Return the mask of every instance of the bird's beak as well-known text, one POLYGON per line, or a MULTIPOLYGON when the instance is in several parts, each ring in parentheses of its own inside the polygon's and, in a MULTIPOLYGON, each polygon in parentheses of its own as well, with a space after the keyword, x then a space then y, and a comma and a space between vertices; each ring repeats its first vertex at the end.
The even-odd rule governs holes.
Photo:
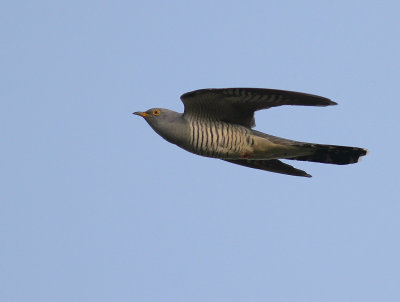
POLYGON ((142 117, 146 117, 151 116, 151 115, 145 112, 135 112, 132 114, 137 115, 138 115, 142 117))

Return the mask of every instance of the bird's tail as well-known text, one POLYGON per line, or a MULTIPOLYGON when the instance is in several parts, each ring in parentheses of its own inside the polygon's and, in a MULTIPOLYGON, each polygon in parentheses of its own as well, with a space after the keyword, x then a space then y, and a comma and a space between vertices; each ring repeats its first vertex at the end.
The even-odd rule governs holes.
POLYGON ((287 158, 287 159, 294 160, 316 162, 330 164, 345 165, 350 164, 357 163, 362 156, 366 155, 368 151, 362 148, 345 146, 329 145, 306 143, 299 143, 297 146, 301 148, 309 149, 310 154, 301 156, 287 158))

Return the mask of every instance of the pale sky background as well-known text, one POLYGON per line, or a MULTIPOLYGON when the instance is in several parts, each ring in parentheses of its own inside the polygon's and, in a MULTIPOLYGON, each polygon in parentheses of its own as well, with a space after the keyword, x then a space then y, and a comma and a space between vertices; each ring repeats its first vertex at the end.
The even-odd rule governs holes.
POLYGON ((1 129, 0 170, 0 301, 97 301, 173 302, 236 301, 310 302, 341 301, 400 301, 400 209, 399 152, 400 6, 399 1, 116 1, 3 1, 0 5, 0 68, 1 129), (254 170, 191 154, 163 140, 140 118, 130 113, 154 107, 183 111, 180 94, 194 89, 236 86, 285 89, 322 95, 338 102, 339 106, 323 108, 282 107, 256 113, 257 130, 295 140, 366 147, 371 153, 356 165, 338 166, 298 162, 291 163, 313 175, 311 179, 287 176, 254 170))

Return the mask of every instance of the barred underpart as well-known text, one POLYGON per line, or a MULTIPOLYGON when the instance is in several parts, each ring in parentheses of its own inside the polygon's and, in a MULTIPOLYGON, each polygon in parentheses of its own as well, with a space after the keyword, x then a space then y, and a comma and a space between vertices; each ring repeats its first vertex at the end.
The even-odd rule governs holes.
POLYGON ((251 130, 239 125, 222 122, 211 119, 196 117, 191 116, 188 120, 190 140, 189 141, 189 151, 204 156, 218 158, 236 158, 241 157, 250 152, 254 143, 254 139, 250 134, 251 130))

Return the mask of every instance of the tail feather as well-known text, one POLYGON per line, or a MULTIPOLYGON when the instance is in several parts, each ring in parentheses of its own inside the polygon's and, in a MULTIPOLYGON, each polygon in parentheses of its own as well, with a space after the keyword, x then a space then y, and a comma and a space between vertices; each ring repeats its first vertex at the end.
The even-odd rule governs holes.
POLYGON ((355 147, 341 146, 332 145, 312 144, 306 143, 298 146, 312 149, 311 154, 302 156, 288 158, 286 159, 294 160, 316 162, 329 164, 344 165, 350 164, 357 163, 361 157, 367 154, 367 150, 362 148, 355 147))

